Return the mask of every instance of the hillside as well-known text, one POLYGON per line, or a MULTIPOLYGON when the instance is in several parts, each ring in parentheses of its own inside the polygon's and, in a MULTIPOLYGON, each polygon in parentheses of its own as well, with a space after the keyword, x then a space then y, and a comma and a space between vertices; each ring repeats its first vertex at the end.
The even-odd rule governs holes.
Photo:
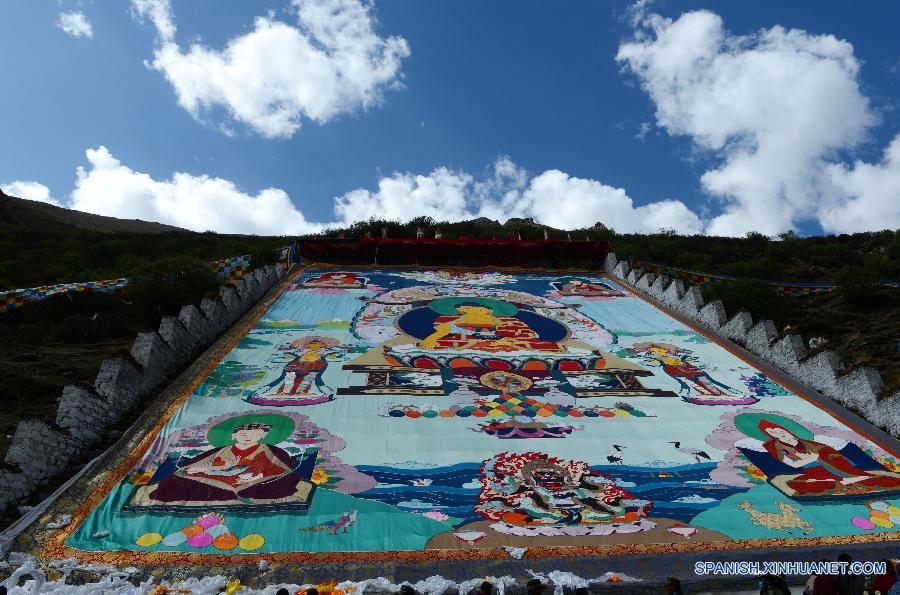
POLYGON ((109 233, 158 233, 181 230, 179 228, 159 223, 140 220, 127 220, 81 212, 44 203, 10 196, 0 191, 0 228, 8 226, 38 232, 55 231, 61 226, 77 229, 109 233))
POLYGON ((273 251, 278 247, 291 242, 293 238, 266 237, 193 232, 162 224, 135 220, 125 220, 83 213, 4 195, 0 199, 0 291, 58 283, 108 279, 134 275, 153 263, 172 256, 184 256, 207 261, 242 254, 250 254, 255 263, 271 260, 273 251))
POLYGON ((191 232, 155 223, 122 220, 81 213, 3 195, 0 199, 0 291, 63 282, 98 280, 128 276, 134 280, 126 295, 90 294, 83 293, 59 295, 35 305, 0 314, 0 459, 18 421, 33 417, 53 420, 62 385, 94 382, 101 360, 130 350, 137 332, 156 329, 162 316, 176 314, 181 306, 217 292, 220 283, 207 264, 210 260, 249 253, 254 266, 274 262, 276 248, 290 242, 293 238, 238 236, 191 232))

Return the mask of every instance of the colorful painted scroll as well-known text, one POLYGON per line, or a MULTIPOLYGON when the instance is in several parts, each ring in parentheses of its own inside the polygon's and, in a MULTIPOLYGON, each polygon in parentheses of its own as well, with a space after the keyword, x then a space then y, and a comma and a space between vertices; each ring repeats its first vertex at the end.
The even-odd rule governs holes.
POLYGON ((438 549, 466 555, 503 546, 588 548, 593 554, 615 545, 621 551, 740 548, 742 543, 792 545, 895 539, 900 518, 900 465, 891 444, 879 443, 774 381, 755 367, 606 278, 590 275, 387 269, 303 271, 266 313, 215 362, 74 515, 73 522, 51 539, 47 555, 121 561, 247 560, 250 553, 277 554, 281 560, 371 560, 378 556, 428 559, 438 549))

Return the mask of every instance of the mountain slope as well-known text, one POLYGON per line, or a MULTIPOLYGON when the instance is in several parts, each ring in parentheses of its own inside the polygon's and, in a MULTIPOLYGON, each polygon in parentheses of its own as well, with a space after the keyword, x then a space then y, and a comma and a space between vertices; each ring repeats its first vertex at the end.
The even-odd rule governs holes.
POLYGON ((172 231, 184 231, 180 228, 155 222, 149 222, 137 219, 129 220, 86 213, 35 201, 9 196, 0 189, 0 227, 8 226, 38 232, 57 231, 60 226, 64 227, 109 233, 160 233, 172 231))

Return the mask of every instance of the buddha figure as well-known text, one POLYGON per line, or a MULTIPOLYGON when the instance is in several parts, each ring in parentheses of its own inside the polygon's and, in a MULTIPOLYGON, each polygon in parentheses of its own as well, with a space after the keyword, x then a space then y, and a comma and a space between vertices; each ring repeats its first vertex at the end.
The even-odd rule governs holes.
POLYGON ((418 343, 419 348, 433 350, 451 349, 496 352, 534 351, 551 352, 564 352, 565 348, 560 342, 542 339, 539 332, 526 320, 516 316, 516 308, 510 304, 506 304, 512 311, 499 316, 493 307, 483 301, 465 301, 455 304, 456 314, 440 314, 434 319, 432 332, 418 343))

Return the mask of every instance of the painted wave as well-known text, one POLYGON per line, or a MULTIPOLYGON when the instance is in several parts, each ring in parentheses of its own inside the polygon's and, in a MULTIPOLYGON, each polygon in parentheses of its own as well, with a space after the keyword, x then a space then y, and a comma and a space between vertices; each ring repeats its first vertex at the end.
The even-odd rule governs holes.
MULTIPOLYGON (((373 489, 355 495, 393 505, 402 509, 421 513, 437 511, 459 520, 456 526, 483 519, 472 512, 480 491, 480 463, 462 463, 443 467, 431 467, 410 465, 398 466, 357 466, 360 471, 375 478, 378 483, 373 489)), ((715 507, 722 500, 745 489, 718 484, 709 478, 710 471, 715 468, 714 462, 688 465, 643 467, 623 465, 604 465, 591 468, 613 479, 637 498, 653 501, 652 516, 671 518, 686 523, 702 511, 715 507)))
POLYGON ((443 467, 415 467, 357 466, 358 470, 376 479, 378 483, 374 488, 354 496, 380 501, 408 511, 417 511, 422 513, 436 511, 461 520, 457 526, 482 519, 473 513, 473 507, 477 503, 480 490, 480 463, 462 463, 443 467))
POLYGON ((701 463, 688 465, 643 467, 623 465, 594 466, 592 468, 607 476, 616 479, 618 484, 636 496, 653 502, 652 516, 670 518, 687 523, 695 516, 705 510, 716 507, 720 501, 732 495, 747 490, 719 484, 710 479, 709 474, 716 467, 716 463, 701 463))

